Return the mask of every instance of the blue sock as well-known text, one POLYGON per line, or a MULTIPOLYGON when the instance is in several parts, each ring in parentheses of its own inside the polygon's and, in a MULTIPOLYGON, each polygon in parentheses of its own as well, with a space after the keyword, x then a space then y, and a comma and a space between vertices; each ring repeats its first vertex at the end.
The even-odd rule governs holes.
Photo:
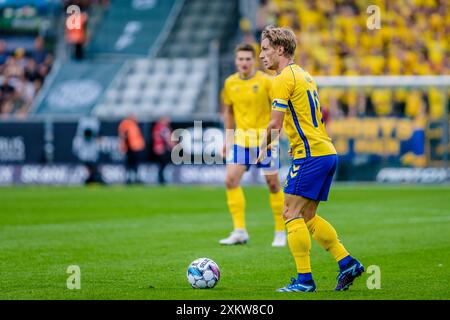
POLYGON ((314 278, 312 278, 312 273, 298 273, 298 277, 297 280, 302 283, 304 283, 308 281, 310 281, 314 278))
POLYGON ((352 259, 353 261, 353 259, 349 254, 348 256, 338 261, 338 263, 340 270, 343 270, 352 259))

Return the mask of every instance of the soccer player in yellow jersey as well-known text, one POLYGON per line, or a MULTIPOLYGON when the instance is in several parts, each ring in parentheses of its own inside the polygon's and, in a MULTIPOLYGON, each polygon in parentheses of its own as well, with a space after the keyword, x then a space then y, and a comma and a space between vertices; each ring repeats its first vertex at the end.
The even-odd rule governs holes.
POLYGON ((224 125, 227 133, 227 137, 224 146, 224 154, 227 158, 226 175, 225 183, 226 187, 227 204, 232 218, 234 229, 228 238, 220 240, 220 244, 226 245, 243 244, 247 242, 249 238, 246 228, 245 215, 245 198, 240 183, 242 177, 252 164, 265 170, 265 179, 269 189, 269 201, 273 212, 275 223, 275 236, 271 246, 279 247, 285 246, 287 242, 282 214, 284 199, 277 173, 279 166, 273 163, 278 154, 273 153, 273 158, 263 164, 257 162, 260 133, 264 134, 270 119, 271 105, 271 99, 270 95, 272 82, 271 77, 260 71, 255 70, 255 50, 253 46, 248 44, 242 44, 235 49, 235 63, 238 71, 226 79, 223 91, 224 117, 224 125))
POLYGON ((361 275, 364 270, 362 264, 351 256, 340 242, 332 225, 316 213, 320 201, 326 201, 337 164, 337 156, 336 151, 325 129, 322 117, 316 83, 307 72, 293 62, 297 39, 290 29, 269 27, 262 32, 261 52, 260 58, 267 69, 276 70, 277 74, 273 80, 272 91, 273 98, 271 119, 260 147, 261 153, 258 161, 262 160, 272 141, 276 140, 283 126, 289 138, 293 160, 284 186, 285 200, 283 215, 287 231, 288 244, 295 261, 298 274, 297 279, 293 278, 290 284, 277 290, 283 292, 311 292, 317 289, 311 273, 310 256, 311 242, 310 235, 326 250, 332 254, 338 263, 340 270, 335 291, 347 290, 355 278, 361 275))

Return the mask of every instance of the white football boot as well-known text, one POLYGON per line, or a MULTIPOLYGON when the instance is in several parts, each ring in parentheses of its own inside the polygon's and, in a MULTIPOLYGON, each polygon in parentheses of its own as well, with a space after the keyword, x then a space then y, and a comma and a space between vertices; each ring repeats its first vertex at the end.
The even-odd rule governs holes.
POLYGON ((287 242, 287 239, 285 231, 277 231, 279 232, 275 232, 275 234, 274 239, 272 243, 272 247, 282 247, 286 246, 287 242))
POLYGON ((222 239, 218 242, 222 245, 231 245, 244 244, 248 242, 249 238, 249 237, 248 233, 244 230, 235 230, 231 232, 229 237, 224 239, 222 239))

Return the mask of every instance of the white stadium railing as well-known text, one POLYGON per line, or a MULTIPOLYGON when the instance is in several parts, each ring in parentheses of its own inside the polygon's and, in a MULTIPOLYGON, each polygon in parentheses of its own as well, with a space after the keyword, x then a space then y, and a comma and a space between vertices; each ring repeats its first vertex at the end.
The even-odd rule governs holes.
POLYGON ((430 87, 428 86, 437 87, 450 87, 450 76, 446 75, 444 76, 315 76, 314 78, 316 81, 318 86, 323 87, 430 87))

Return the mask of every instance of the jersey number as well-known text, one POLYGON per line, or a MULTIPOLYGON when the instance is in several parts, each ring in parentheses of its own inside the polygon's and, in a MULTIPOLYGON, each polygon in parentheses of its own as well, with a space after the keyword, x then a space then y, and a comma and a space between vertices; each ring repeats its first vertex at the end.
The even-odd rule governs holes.
POLYGON ((311 94, 311 90, 307 90, 307 93, 310 106, 311 110, 312 120, 314 125, 317 129, 318 125, 316 115, 316 111, 320 114, 321 118, 321 123, 323 124, 324 122, 320 107, 319 98, 317 93, 314 89, 311 94))

